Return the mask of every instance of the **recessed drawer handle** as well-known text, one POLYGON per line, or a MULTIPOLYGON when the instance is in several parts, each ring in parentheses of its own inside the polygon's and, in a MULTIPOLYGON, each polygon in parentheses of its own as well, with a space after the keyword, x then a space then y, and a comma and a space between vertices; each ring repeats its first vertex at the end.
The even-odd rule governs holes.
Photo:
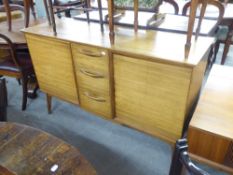
POLYGON ((97 57, 101 57, 106 55, 107 54, 103 51, 98 52, 94 52, 89 50, 83 49, 79 50, 80 52, 81 53, 88 56, 97 57))
POLYGON ((93 96, 88 92, 84 92, 84 95, 93 100, 100 102, 106 102, 106 101, 103 97, 99 97, 93 96))
POLYGON ((104 78, 104 75, 100 73, 97 73, 91 72, 87 70, 81 68, 80 71, 82 73, 88 76, 95 78, 104 78))

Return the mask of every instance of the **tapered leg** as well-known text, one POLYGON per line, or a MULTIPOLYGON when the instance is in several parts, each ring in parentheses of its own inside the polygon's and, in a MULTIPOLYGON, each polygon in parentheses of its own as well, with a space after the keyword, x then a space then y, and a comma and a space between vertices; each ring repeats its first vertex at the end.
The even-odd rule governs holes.
POLYGON ((46 14, 47 19, 49 23, 50 26, 51 24, 51 18, 49 13, 47 0, 43 0, 46 14))
POLYGON ((221 61, 221 65, 224 65, 226 60, 227 56, 229 50, 230 44, 231 43, 227 42, 224 47, 224 49, 221 61))
POLYGON ((134 31, 137 32, 138 30, 138 0, 134 0, 134 31))
POLYGON ((114 20, 113 16, 114 10, 114 1, 112 0, 108 0, 108 9, 109 25, 109 31, 110 43, 113 44, 114 44, 115 37, 114 28, 114 20))
POLYGON ((36 19, 36 12, 35 11, 34 4, 33 0, 29 0, 30 4, 30 5, 34 19, 36 19))
POLYGON ((27 89, 28 77, 24 75, 23 74, 22 81, 23 94, 22 109, 23 110, 27 109, 26 108, 27 100, 27 89))
POLYGON ((25 27, 27 28, 29 26, 30 16, 30 0, 24 0, 24 8, 25 22, 25 27))
POLYGON ((185 47, 185 58, 189 58, 188 57, 190 51, 191 45, 191 41, 193 30, 195 20, 196 14, 196 10, 198 5, 198 1, 200 0, 192 0, 191 3, 190 9, 190 13, 188 25, 187 37, 185 47))
POLYGON ((7 121, 7 93, 6 88, 5 79, 0 79, 0 121, 7 121))
POLYGON ((48 94, 46 94, 47 102, 47 109, 49 114, 53 113, 52 112, 51 110, 52 104, 52 97, 48 94))
POLYGON ((203 20, 207 5, 207 0, 203 0, 205 1, 202 1, 201 13, 198 21, 198 25, 196 29, 196 32, 195 39, 199 38, 198 37, 200 32, 202 20, 203 20))
POLYGON ((103 19, 102 8, 102 4, 101 0, 97 0, 98 4, 99 14, 101 29, 102 33, 104 31, 103 24, 103 19))
POLYGON ((215 44, 214 51, 214 55, 213 64, 216 60, 217 55, 219 48, 220 44, 221 43, 217 41, 215 44))
POLYGON ((11 23, 11 12, 9 2, 9 0, 5 0, 1 1, 3 2, 5 9, 7 17, 8 26, 8 30, 11 31, 12 28, 11 23))

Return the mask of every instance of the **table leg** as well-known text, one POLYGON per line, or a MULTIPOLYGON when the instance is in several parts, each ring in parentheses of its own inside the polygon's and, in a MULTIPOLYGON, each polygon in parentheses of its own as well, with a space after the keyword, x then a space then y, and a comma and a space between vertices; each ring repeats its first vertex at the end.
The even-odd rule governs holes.
POLYGON ((101 29, 102 33, 104 31, 103 24, 103 18, 102 9, 102 5, 101 0, 97 0, 98 4, 99 14, 101 29))
POLYGON ((196 11, 198 4, 199 0, 191 0, 190 13, 190 15, 188 25, 187 37, 185 47, 185 58, 189 58, 188 57, 190 51, 191 45, 191 41, 193 30, 195 19, 196 15, 196 11))
POLYGON ((8 26, 8 30, 11 31, 12 28, 11 23, 11 12, 9 2, 8 0, 4 0, 1 2, 3 2, 5 9, 7 17, 8 26))
POLYGON ((114 44, 115 35, 114 30, 114 21, 113 17, 114 9, 114 1, 112 0, 108 0, 108 9, 109 25, 109 31, 110 43, 113 44, 114 44))
POLYGON ((137 32, 138 30, 138 0, 134 0, 134 31, 137 32))
POLYGON ((195 39, 197 39, 200 32, 201 25, 202 21, 203 20, 207 5, 207 0, 204 0, 202 3, 201 11, 200 16, 198 22, 198 26, 197 24, 195 39))
POLYGON ((47 0, 43 0, 46 14, 47 19, 49 23, 50 26, 51 24, 51 20, 48 8, 48 5, 47 0))
POLYGON ((38 84, 37 80, 35 76, 31 76, 29 79, 27 86, 28 90, 28 97, 32 99, 35 99, 37 96, 37 91, 39 87, 38 84))
POLYGON ((47 1, 49 2, 49 6, 50 16, 52 24, 54 35, 57 35, 56 26, 54 15, 53 8, 52 0, 47 1))
POLYGON ((0 121, 6 121, 7 119, 7 108, 6 110, 7 106, 7 93, 5 79, 0 79, 0 121))
POLYGON ((24 0, 24 8, 25 22, 25 27, 27 28, 29 26, 30 16, 30 2, 29 1, 31 0, 24 0))

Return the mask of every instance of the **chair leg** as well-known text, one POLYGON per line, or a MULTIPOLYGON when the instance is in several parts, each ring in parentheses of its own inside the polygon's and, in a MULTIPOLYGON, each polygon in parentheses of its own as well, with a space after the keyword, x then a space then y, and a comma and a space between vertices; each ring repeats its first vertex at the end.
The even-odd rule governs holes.
POLYGON ((230 44, 231 43, 227 42, 224 47, 223 55, 221 61, 221 65, 224 65, 226 60, 227 55, 229 50, 230 44))
POLYGON ((52 97, 48 94, 46 94, 47 102, 47 106, 48 114, 51 114, 52 113, 51 109, 52 103, 52 97))
POLYGON ((221 42, 216 42, 214 49, 214 55, 213 64, 216 60, 217 54, 219 49, 220 43, 221 42))
POLYGON ((23 96, 22 109, 24 111, 26 109, 27 99, 27 94, 28 90, 27 89, 28 77, 27 76, 23 76, 22 79, 23 96))
POLYGON ((0 121, 7 121, 7 91, 6 86, 5 79, 0 79, 0 121))

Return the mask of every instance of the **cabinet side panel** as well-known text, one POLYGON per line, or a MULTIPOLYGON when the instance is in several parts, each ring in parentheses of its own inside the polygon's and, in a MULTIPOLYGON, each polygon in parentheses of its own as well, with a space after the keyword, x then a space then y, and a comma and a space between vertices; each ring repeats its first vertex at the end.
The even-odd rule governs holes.
POLYGON ((191 69, 177 66, 147 61, 118 55, 114 55, 114 68, 115 90, 116 116, 116 120, 151 134, 172 142, 181 137, 181 135, 186 107, 186 102, 190 83, 191 69))
POLYGON ((73 103, 78 104, 78 98, 73 68, 72 63, 72 59, 70 45, 68 42, 58 41, 60 40, 54 40, 37 36, 26 34, 27 41, 32 59, 33 64, 36 74, 40 89, 44 92, 62 99, 73 103))
POLYGON ((198 96, 198 94, 201 88, 204 77, 204 75, 207 63, 207 59, 209 54, 209 49, 203 58, 196 67, 193 68, 192 76, 191 80, 189 93, 188 97, 187 106, 187 112, 189 112, 193 104, 198 96))

